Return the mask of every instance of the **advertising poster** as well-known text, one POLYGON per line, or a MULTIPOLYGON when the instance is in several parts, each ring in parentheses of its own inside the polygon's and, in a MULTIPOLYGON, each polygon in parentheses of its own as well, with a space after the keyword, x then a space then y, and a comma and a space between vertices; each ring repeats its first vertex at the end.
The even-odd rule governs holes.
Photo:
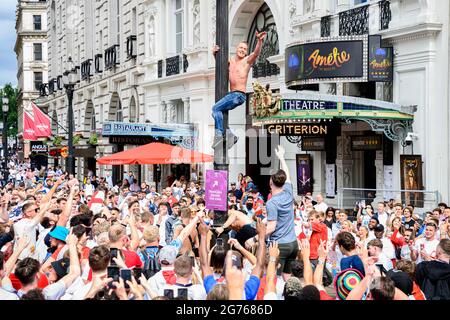
POLYGON ((363 65, 367 62, 367 55, 364 56, 364 40, 353 40, 351 41, 333 41, 327 42, 307 43, 293 46, 286 48, 286 60, 288 64, 288 68, 286 68, 286 82, 289 87, 289 82, 294 82, 315 79, 342 78, 361 78, 365 77, 363 65))
POLYGON ((312 183, 312 165, 311 156, 307 154, 297 154, 296 157, 297 179, 297 185, 298 195, 304 195, 309 192, 313 192, 312 183))
POLYGON ((400 155, 401 181, 401 189, 406 191, 402 193, 402 202, 407 205, 411 204, 415 207, 419 208, 423 208, 424 203, 423 194, 419 192, 407 191, 408 190, 423 190, 422 169, 422 164, 423 166, 421 155, 400 155))
POLYGON ((336 189, 335 170, 335 164, 326 164, 326 197, 329 198, 335 198, 336 193, 336 189))
POLYGON ((210 210, 227 211, 227 203, 228 175, 227 171, 215 170, 207 170, 206 173, 205 189, 206 193, 205 196, 206 208, 210 210))
POLYGON ((394 52, 393 47, 381 48, 381 35, 369 36, 369 49, 368 72, 368 81, 379 82, 393 82, 393 66, 394 52))

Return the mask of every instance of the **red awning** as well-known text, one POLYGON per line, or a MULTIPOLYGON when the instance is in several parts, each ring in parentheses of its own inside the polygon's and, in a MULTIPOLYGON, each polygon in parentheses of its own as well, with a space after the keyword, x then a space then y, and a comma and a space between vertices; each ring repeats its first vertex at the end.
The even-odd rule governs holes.
POLYGON ((110 156, 98 159, 97 162, 102 165, 121 165, 144 164, 188 164, 195 163, 214 162, 214 157, 209 155, 175 146, 161 143, 151 143, 146 145, 114 154, 110 156))

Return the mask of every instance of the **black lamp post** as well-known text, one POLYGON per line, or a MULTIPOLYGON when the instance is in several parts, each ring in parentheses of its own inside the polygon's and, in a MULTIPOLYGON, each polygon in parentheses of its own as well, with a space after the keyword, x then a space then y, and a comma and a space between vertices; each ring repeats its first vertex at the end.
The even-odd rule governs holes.
POLYGON ((67 93, 68 101, 68 155, 66 165, 66 171, 70 174, 74 174, 74 159, 73 136, 73 130, 74 132, 73 123, 73 97, 75 89, 75 85, 77 82, 77 73, 75 68, 71 57, 68 58, 69 69, 63 73, 63 77, 62 80, 67 93))
POLYGON ((4 96, 2 99, 3 120, 3 131, 2 135, 3 141, 3 145, 4 165, 4 176, 5 184, 7 183, 9 174, 7 165, 8 163, 8 155, 7 134, 7 119, 9 108, 9 101, 8 97, 4 96))

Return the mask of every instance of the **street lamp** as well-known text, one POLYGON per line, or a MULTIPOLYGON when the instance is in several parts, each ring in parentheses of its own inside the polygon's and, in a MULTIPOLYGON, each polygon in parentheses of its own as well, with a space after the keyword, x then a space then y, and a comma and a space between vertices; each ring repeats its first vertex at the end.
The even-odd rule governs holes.
POLYGON ((9 100, 7 96, 4 96, 2 99, 3 120, 3 131, 2 135, 3 141, 3 145, 4 165, 4 176, 5 184, 7 183, 9 174, 7 165, 8 163, 8 159, 7 138, 7 119, 9 108, 9 100))
POLYGON ((73 62, 71 56, 68 59, 68 69, 63 73, 63 77, 62 79, 64 87, 65 87, 68 99, 68 155, 66 165, 66 171, 70 174, 74 174, 74 161, 73 136, 73 130, 74 132, 73 124, 73 96, 75 88, 77 81, 77 73, 73 62))

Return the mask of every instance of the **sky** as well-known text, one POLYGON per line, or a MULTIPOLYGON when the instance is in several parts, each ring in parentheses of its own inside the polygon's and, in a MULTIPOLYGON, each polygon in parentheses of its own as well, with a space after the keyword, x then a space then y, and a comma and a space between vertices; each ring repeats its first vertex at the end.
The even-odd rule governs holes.
POLYGON ((17 85, 17 62, 14 47, 16 38, 15 23, 15 13, 17 2, 17 0, 0 0, 0 72, 0 87, 2 87, 9 82, 15 86, 17 85))

